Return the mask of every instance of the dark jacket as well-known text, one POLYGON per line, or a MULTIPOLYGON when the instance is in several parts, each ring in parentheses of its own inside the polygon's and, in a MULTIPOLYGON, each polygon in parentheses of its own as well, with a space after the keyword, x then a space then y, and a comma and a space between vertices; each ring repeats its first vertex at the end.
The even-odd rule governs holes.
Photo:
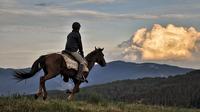
POLYGON ((83 50, 82 45, 81 36, 79 32, 80 31, 73 31, 70 33, 69 34, 67 37, 67 42, 65 48, 65 50, 72 52, 77 52, 78 50, 81 54, 82 55, 83 54, 83 50))

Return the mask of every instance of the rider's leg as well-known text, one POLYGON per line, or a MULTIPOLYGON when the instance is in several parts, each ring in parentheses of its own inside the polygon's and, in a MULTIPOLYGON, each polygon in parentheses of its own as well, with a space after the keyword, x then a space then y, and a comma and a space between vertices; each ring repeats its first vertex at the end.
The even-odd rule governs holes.
POLYGON ((83 70, 86 65, 86 62, 78 52, 71 52, 71 53, 76 59, 80 64, 79 65, 77 74, 76 79, 81 81, 85 81, 85 78, 84 80, 82 73, 83 75, 83 70))
POLYGON ((84 79, 82 75, 83 73, 84 64, 79 64, 78 70, 76 78, 77 80, 84 81, 84 79))

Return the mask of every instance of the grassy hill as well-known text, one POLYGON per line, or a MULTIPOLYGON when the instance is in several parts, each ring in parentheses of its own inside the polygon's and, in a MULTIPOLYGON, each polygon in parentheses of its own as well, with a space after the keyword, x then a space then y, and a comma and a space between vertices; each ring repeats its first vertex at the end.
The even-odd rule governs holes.
POLYGON ((64 99, 49 99, 46 101, 40 100, 35 100, 29 97, 0 97, 0 112, 200 112, 200 110, 196 109, 190 109, 174 107, 173 107, 153 106, 140 104, 131 103, 117 102, 106 102, 102 101, 100 102, 82 101, 68 101, 64 99))

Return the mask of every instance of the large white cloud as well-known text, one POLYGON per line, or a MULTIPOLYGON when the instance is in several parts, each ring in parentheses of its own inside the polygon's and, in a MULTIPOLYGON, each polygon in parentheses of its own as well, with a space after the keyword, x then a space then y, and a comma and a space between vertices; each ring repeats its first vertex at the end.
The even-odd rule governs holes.
POLYGON ((126 41, 119 45, 119 47, 123 48, 123 56, 125 59, 132 60, 152 60, 156 61, 171 60, 186 60, 197 59, 199 55, 196 55, 200 48, 200 33, 196 29, 192 27, 188 28, 182 27, 178 27, 171 24, 170 24, 165 27, 162 26, 158 24, 155 24, 151 30, 147 30, 146 28, 142 28, 136 31, 134 35, 132 36, 130 40, 126 41))

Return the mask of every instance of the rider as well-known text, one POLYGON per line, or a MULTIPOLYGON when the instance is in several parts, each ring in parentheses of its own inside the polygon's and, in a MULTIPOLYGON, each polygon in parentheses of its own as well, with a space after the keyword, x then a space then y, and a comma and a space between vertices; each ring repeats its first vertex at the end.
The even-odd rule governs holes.
POLYGON ((72 25, 72 29, 73 29, 71 33, 69 33, 67 37, 67 41, 65 49, 67 51, 73 56, 75 57, 75 58, 79 63, 78 72, 76 78, 77 80, 81 81, 85 81, 85 80, 82 75, 83 73, 83 69, 86 65, 86 62, 84 58, 84 54, 82 45, 81 36, 79 32, 81 26, 80 23, 76 22, 75 21, 72 25))

